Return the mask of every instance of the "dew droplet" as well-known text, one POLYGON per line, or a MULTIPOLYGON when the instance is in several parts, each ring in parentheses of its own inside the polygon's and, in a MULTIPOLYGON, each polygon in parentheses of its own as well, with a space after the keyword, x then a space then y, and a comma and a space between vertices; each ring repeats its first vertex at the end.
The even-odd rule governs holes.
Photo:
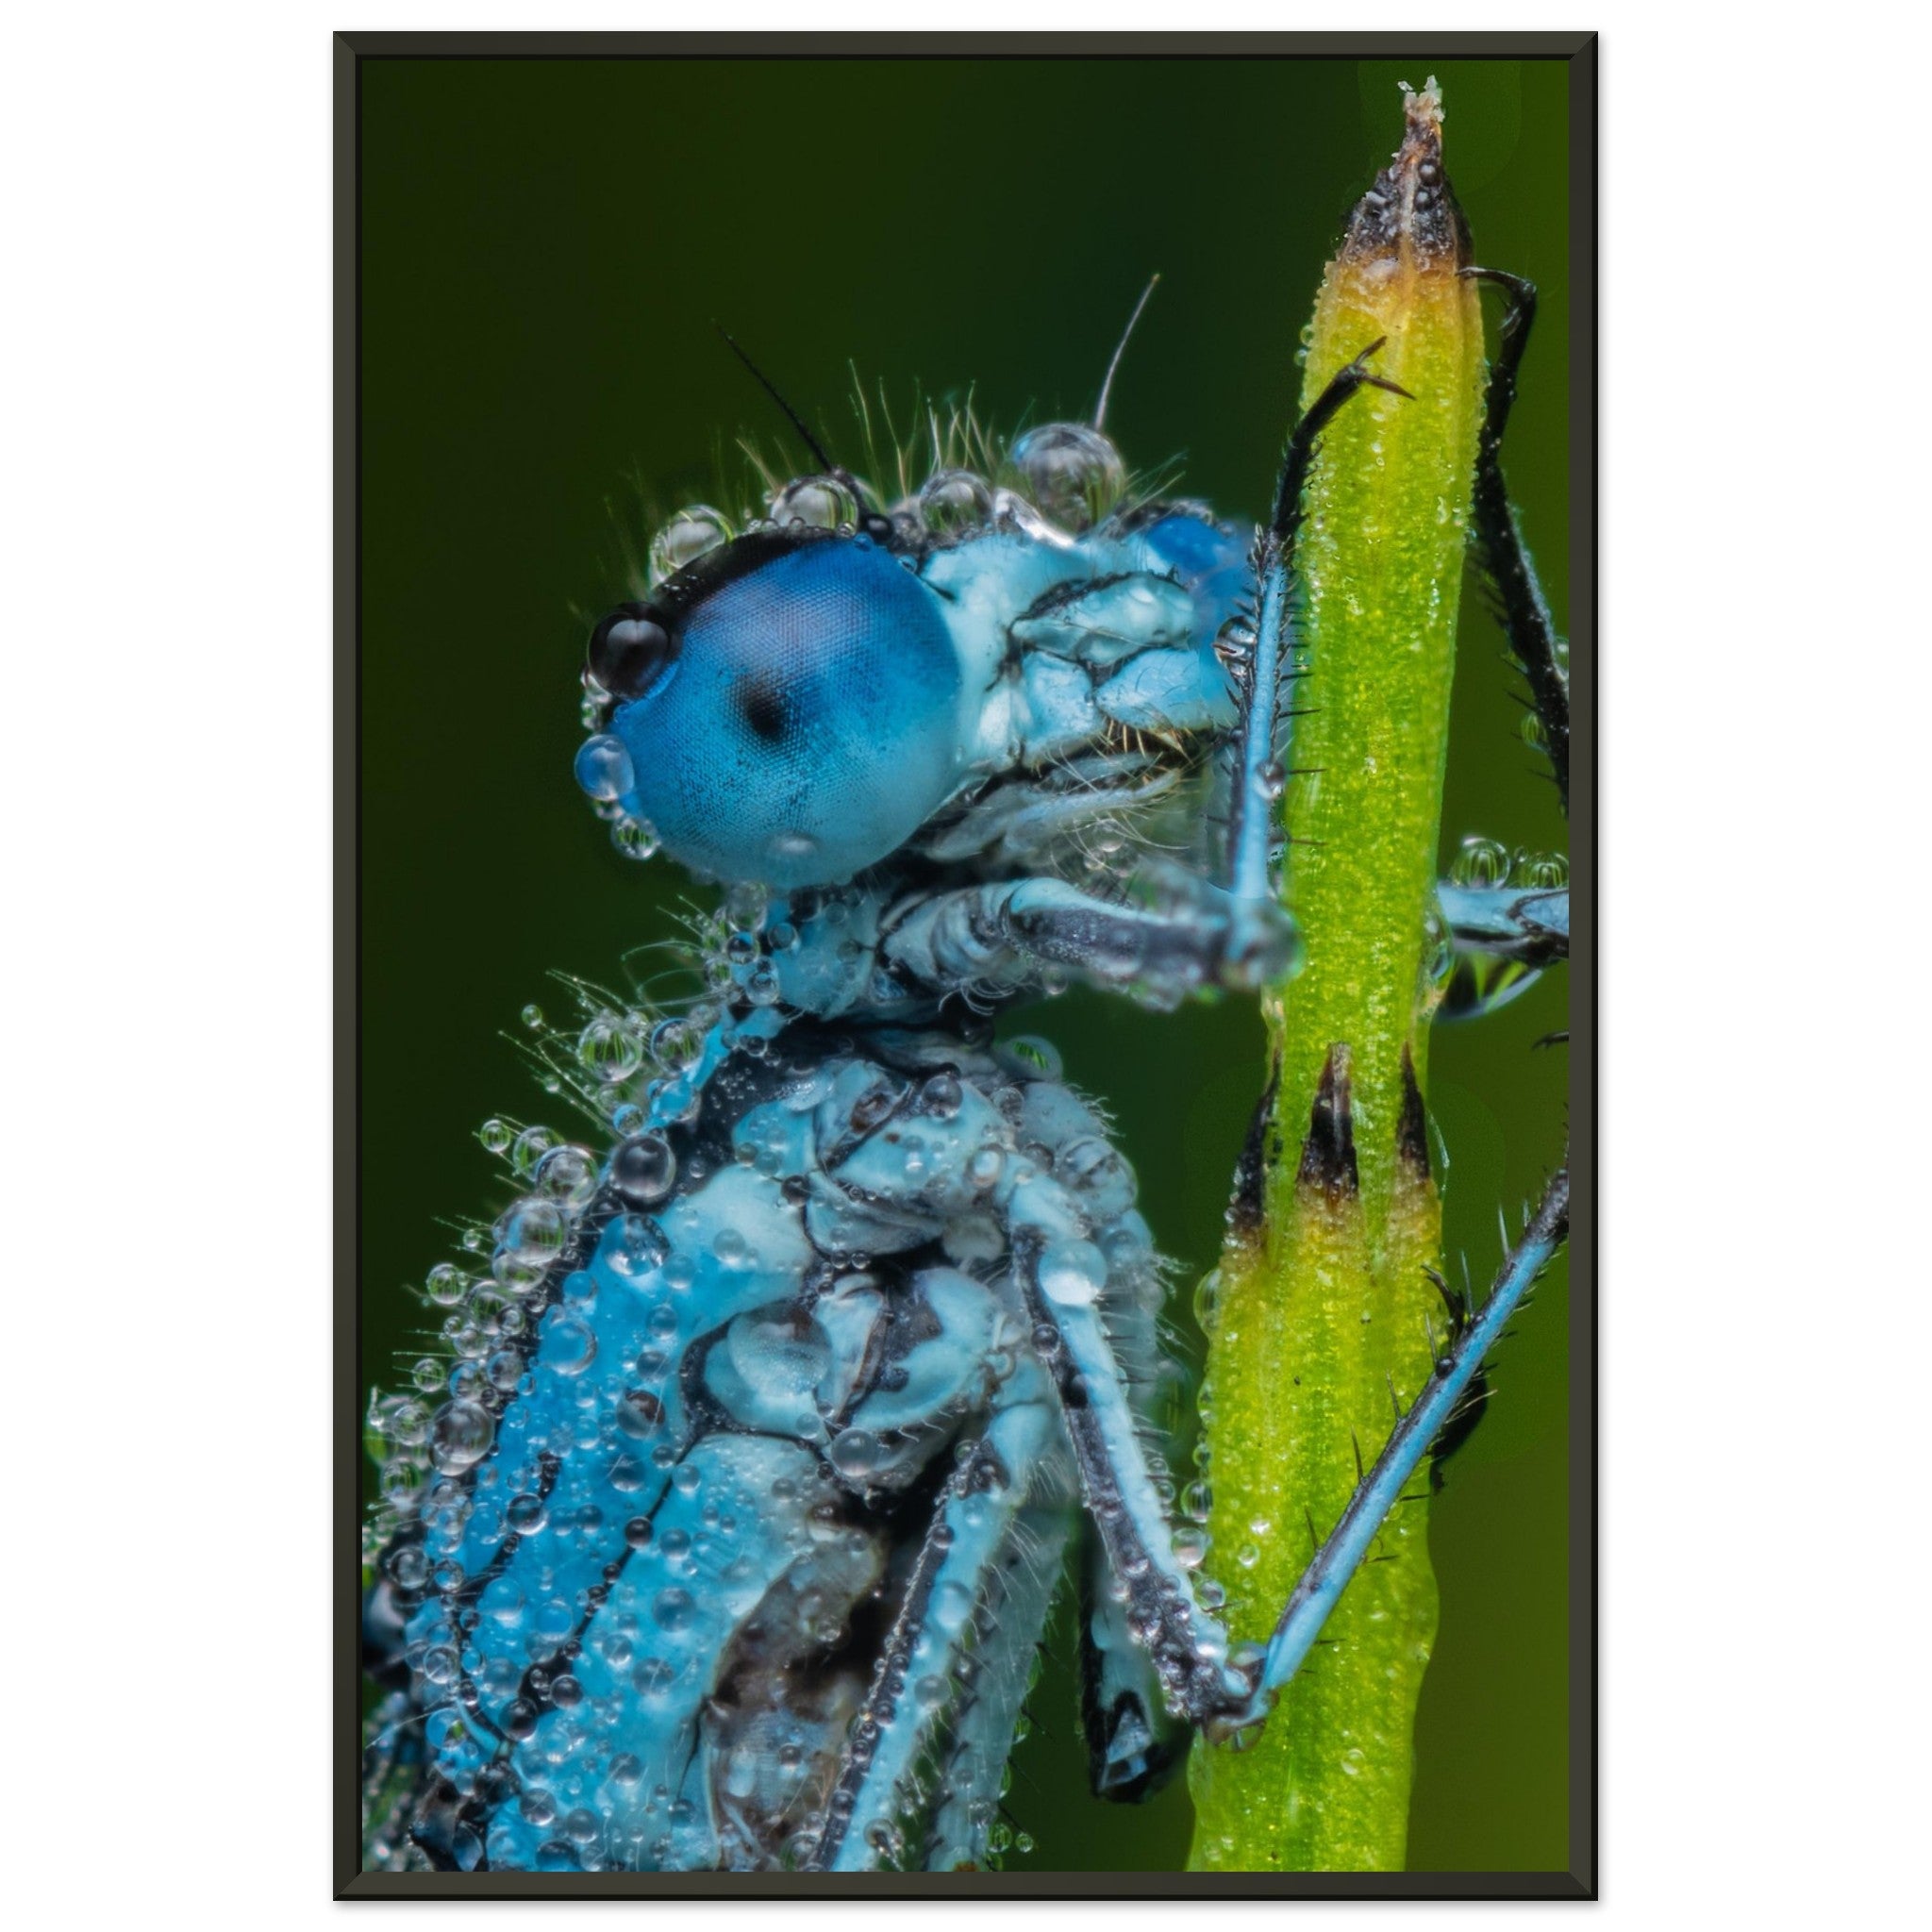
POLYGON ((623 741, 612 734, 601 733, 590 737, 579 748, 575 760, 574 774, 581 790, 592 800, 603 802, 616 801, 634 788, 635 776, 629 754, 623 741))
POLYGON ((987 1145, 976 1149, 967 1162, 967 1176, 974 1190, 982 1191, 993 1186, 999 1179, 1005 1165, 1005 1155, 998 1146, 987 1145))
POLYGON ((576 1056, 579 1064, 600 1080, 611 1083, 626 1079, 642 1065, 646 1046, 641 1028, 629 1015, 607 1010, 595 1014, 582 1030, 577 1040, 576 1056))
POLYGON ((581 1206, 594 1191, 596 1180, 595 1161, 585 1148, 571 1143, 555 1148, 539 1161, 534 1177, 540 1190, 567 1208, 581 1206))
POLYGON ((425 1292, 429 1301, 438 1307, 452 1307, 461 1301, 470 1284, 470 1278, 452 1263, 444 1262, 432 1267, 425 1279, 425 1292))
POLYGON ((489 1412, 476 1403, 457 1400, 441 1408, 432 1420, 430 1431, 430 1454, 436 1467, 444 1474, 457 1474, 476 1464, 489 1451, 494 1440, 494 1424, 489 1412))
POLYGON ((663 1630, 674 1633, 689 1628, 696 1616, 696 1603, 691 1592, 681 1588, 672 1587, 658 1592, 654 1602, 652 1612, 654 1622, 663 1630))
POLYGON ((1197 1526, 1183 1526, 1174 1531, 1173 1547, 1175 1559, 1184 1569, 1194 1570, 1202 1563, 1211 1546, 1211 1538, 1206 1530, 1197 1526))
POLYGON ((1204 1335, 1212 1340, 1218 1329, 1223 1277, 1221 1270, 1214 1269, 1202 1278, 1195 1291, 1192 1303, 1195 1319, 1204 1335))
POLYGON ((429 1572, 428 1558, 420 1544, 407 1544, 395 1549, 388 1562, 389 1574, 399 1589, 412 1592, 422 1590, 427 1582, 429 1572))
POLYGON ((926 528, 936 536, 953 538, 991 523, 993 508, 992 492, 984 479, 965 469, 945 469, 935 473, 921 489, 919 499, 920 516, 926 528))
POLYGON ((881 1446, 876 1438, 867 1430, 847 1428, 833 1439, 827 1453, 833 1465, 847 1481, 863 1484, 874 1472, 882 1459, 881 1446))
POLYGON ((675 1180, 678 1163, 668 1141, 661 1134, 647 1131, 625 1141, 611 1155, 610 1184, 631 1204, 641 1207, 655 1206, 669 1194, 675 1180))
POLYGON ((656 856, 661 845, 661 840, 655 827, 648 821, 627 816, 612 822, 610 835, 612 844, 621 856, 633 860, 645 861, 656 856))
POLYGON ((654 537, 649 549, 649 577, 654 587, 730 540, 733 528, 723 513, 708 505, 698 504, 686 507, 675 513, 654 537))
POLYGON ((1079 532, 1101 521, 1117 503, 1126 488, 1124 464, 1110 440, 1086 423, 1043 424, 1021 435, 1012 446, 1011 460, 1032 503, 1064 530, 1079 532))
POLYGON ((582 1373, 595 1357, 597 1347, 594 1334, 588 1324, 574 1318, 553 1322, 544 1333, 543 1357, 545 1364, 564 1376, 574 1376, 582 1373))
POLYGON ((806 476, 788 483, 771 498, 771 519, 780 529, 793 525, 828 530, 857 524, 858 503, 850 489, 834 476, 806 476))
POLYGON ((680 1073, 695 1063, 702 1050, 702 1031, 689 1020, 663 1020, 652 1030, 650 1045, 653 1058, 671 1074, 680 1073))
POLYGON ((498 1238, 498 1253, 541 1269, 561 1249, 568 1235, 564 1214, 553 1201, 543 1196, 531 1196, 520 1202, 503 1218, 498 1238))
POLYGON ((1105 1285, 1107 1276, 1106 1259, 1097 1246, 1086 1241, 1051 1242, 1041 1255, 1039 1266, 1040 1287, 1048 1299, 1064 1307, 1089 1306, 1097 1300, 1105 1285))
POLYGON ((949 1122, 956 1117, 963 1102, 963 1089, 958 1077, 949 1071, 933 1074, 924 1084, 918 1101, 918 1110, 927 1117, 949 1122))
POLYGON ((1502 884, 1509 874, 1510 856, 1507 848, 1497 841, 1480 837, 1471 837, 1464 840, 1449 869, 1453 883, 1469 888, 1487 888, 1502 884))
POLYGON ((1007 1043, 1007 1053, 1022 1064, 1027 1077, 1057 1081, 1063 1075, 1063 1060, 1058 1049, 1049 1041, 1041 1036, 1016 1036, 1007 1043))
POLYGON ((1509 884, 1540 891, 1557 891, 1567 886, 1569 875, 1568 858, 1564 854, 1554 852, 1541 853, 1525 852, 1518 855, 1510 870, 1509 884))
POLYGON ((507 1525, 520 1536, 535 1535, 543 1529, 547 1522, 547 1507, 543 1498, 536 1493, 525 1491, 512 1497, 505 1511, 507 1525))

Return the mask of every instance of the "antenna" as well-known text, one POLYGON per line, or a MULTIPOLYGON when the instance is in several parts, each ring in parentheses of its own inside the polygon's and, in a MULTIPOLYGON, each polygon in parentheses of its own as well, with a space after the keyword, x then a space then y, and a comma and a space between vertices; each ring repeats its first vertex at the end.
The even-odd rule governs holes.
POLYGON ((803 419, 731 335, 721 326, 714 324, 721 337, 788 419, 818 466, 821 474, 837 474, 837 467, 803 419))
POLYGON ((1093 428, 1102 431, 1112 383, 1126 345, 1160 277, 1159 273, 1155 273, 1139 298, 1108 367, 1093 419, 1093 428))

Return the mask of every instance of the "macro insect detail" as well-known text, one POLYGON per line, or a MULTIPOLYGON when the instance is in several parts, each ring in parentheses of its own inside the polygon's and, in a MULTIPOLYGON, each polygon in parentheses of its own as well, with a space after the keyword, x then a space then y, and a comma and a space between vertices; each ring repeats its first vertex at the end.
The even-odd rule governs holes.
MULTIPOLYGON (((1001 1782, 1052 1598, 1066 1577, 1080 1591, 1084 1724, 1095 1790, 1130 1800, 1159 1786, 1196 1735, 1230 1741, 1264 1723, 1290 1650, 1230 1645, 1199 1580, 1156 1423, 1179 1374, 1160 1332, 1170 1281, 1102 1112, 1065 1083, 1050 1045, 995 1039, 996 1014, 1074 978, 1158 1007, 1284 980, 1298 942, 1273 879, 1286 590, 1299 495, 1324 424, 1378 377, 1368 342, 1294 432, 1271 523, 1258 533, 1134 487, 1101 422, 1044 424, 1000 446, 961 415, 933 425, 926 475, 899 449, 870 466, 903 486, 889 495, 839 465, 794 419, 814 460, 741 527, 701 506, 659 529, 643 594, 609 612, 590 639, 577 781, 627 856, 663 855, 719 889, 676 959, 689 987, 673 1002, 569 980, 570 1017, 525 1014, 544 1087, 595 1124, 583 1138, 499 1120, 483 1136, 514 1174, 518 1198, 426 1283, 448 1345, 369 1411, 383 1495, 369 1523, 366 1652, 382 1690, 366 1748, 367 1863, 387 1870, 941 1870, 997 1861, 1001 1782)), ((1472 874, 1444 899, 1450 928, 1472 953, 1541 964, 1560 955, 1568 901, 1472 874)), ((1361 1490, 1359 1542, 1452 1416, 1499 1324, 1493 1304, 1459 1324, 1439 1374, 1361 1490)), ((1287 1643, 1306 1646, 1360 1549, 1315 1565, 1287 1643)), ((1546 1211, 1505 1266, 1519 1293, 1563 1232, 1546 1211)))

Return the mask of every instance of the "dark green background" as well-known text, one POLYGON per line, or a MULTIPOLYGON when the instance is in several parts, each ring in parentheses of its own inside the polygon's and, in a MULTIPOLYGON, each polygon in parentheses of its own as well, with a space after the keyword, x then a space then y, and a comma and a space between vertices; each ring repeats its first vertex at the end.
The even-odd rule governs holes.
MULTIPOLYGON (((621 861, 570 780, 584 621, 622 594, 610 507, 639 529, 633 475, 658 512, 715 492, 718 450, 743 428, 780 447, 775 418, 714 338, 714 319, 738 335, 839 449, 849 446, 849 360, 892 391, 974 390, 986 416, 1087 414, 1121 325, 1151 271, 1163 277, 1118 380, 1108 424, 1132 465, 1182 458, 1186 491, 1244 516, 1263 507, 1297 391, 1296 341, 1346 212, 1399 136, 1398 79, 1442 78, 1449 163, 1483 259, 1534 276, 1544 301, 1507 464, 1560 620, 1566 583, 1567 109, 1560 63, 1285 61, 376 61, 362 71, 362 1258, 367 1374, 389 1379, 425 1317, 404 1289, 447 1251, 437 1219, 500 1206, 499 1173, 471 1137, 489 1113, 555 1114, 502 1036, 554 967, 613 978, 621 950, 669 930, 664 908, 691 889, 668 864, 621 861)), ((1566 1277, 1558 1269, 1500 1355, 1492 1409, 1454 1465, 1430 1531, 1443 1598, 1441 1637, 1420 1714, 1413 1869, 1567 1867, 1566 1277)), ((1112 1106, 1158 1237, 1195 1278, 1214 1258, 1232 1159, 1259 1083, 1259 1022, 1243 1003, 1161 1016, 1077 993, 1021 1020, 1062 1047, 1070 1074, 1112 1106)), ((1482 1279, 1498 1257, 1496 1202, 1529 1195, 1560 1143, 1567 1061, 1531 1043, 1567 1020, 1560 974, 1486 1024, 1438 1031, 1432 1100, 1449 1142, 1448 1240, 1482 1279)), ((1184 1789, 1136 1810, 1088 1796, 1061 1623, 1008 1801, 1041 1869, 1179 1867, 1191 1827, 1184 1789)), ((1563 842, 1554 792, 1523 747, 1493 627, 1466 599, 1444 846, 1475 830, 1536 847, 1563 842)))

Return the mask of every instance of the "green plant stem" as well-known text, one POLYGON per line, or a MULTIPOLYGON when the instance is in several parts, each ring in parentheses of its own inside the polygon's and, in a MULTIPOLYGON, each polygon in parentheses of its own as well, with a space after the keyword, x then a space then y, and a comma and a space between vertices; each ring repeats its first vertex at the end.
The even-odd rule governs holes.
MULTIPOLYGON (((1295 1579, 1393 1425, 1392 1394, 1407 1406, 1429 1372, 1441 1224, 1424 1104, 1433 987, 1429 955, 1457 613, 1481 407, 1483 337, 1463 226, 1441 170, 1440 103, 1432 88, 1410 98, 1403 147, 1360 206, 1318 296, 1303 406, 1341 366, 1386 336, 1373 366, 1414 399, 1365 390, 1330 426, 1309 487, 1295 561, 1302 595, 1286 821, 1291 837, 1289 900, 1307 940, 1306 970, 1265 1002, 1275 1074, 1223 1268, 1202 1404, 1213 1495, 1208 1567, 1224 1588, 1235 1638, 1264 1642, 1295 1579)), ((1437 1622, 1424 1499, 1402 1505, 1251 1750, 1195 1750, 1195 1870, 1399 1870, 1405 1860, 1414 1711, 1437 1622)))

